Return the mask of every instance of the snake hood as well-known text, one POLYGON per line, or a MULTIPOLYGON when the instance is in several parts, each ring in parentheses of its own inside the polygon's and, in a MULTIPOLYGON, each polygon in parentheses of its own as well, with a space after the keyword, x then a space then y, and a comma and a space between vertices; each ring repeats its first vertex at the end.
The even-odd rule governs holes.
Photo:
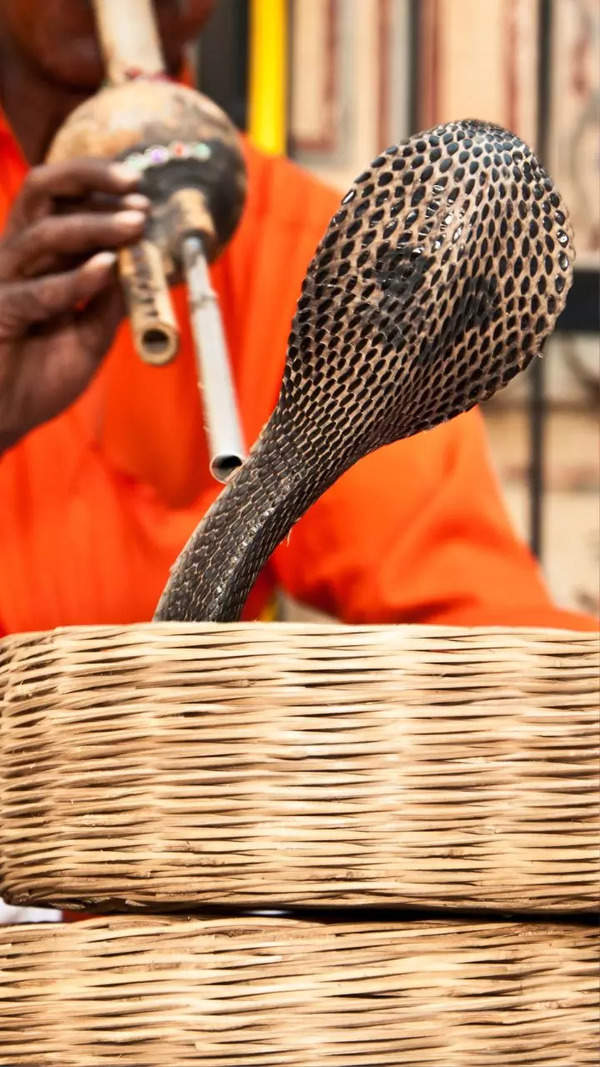
POLYGON ((530 149, 509 131, 469 119, 435 127, 381 153, 355 181, 330 224, 307 271, 291 330, 278 404, 245 463, 204 518, 177 559, 155 615, 160 620, 231 621, 238 618, 249 591, 264 563, 298 518, 349 466, 376 448, 432 427, 487 399, 538 355, 562 308, 572 279, 573 247, 566 207, 530 149))

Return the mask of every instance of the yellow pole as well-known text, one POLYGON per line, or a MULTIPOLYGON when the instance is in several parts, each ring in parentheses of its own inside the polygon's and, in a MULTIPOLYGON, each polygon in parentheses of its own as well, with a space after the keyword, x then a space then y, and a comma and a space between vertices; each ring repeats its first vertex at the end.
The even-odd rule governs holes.
POLYGON ((251 141, 258 147, 269 153, 282 154, 286 149, 287 91, 287 0, 250 0, 249 92, 249 117, 248 130, 251 141))
MULTIPOLYGON (((286 149, 287 99, 287 0, 250 0, 248 116, 248 133, 253 144, 267 152, 282 155, 286 149)), ((277 600, 275 595, 265 606, 260 616, 261 622, 277 620, 277 600)))

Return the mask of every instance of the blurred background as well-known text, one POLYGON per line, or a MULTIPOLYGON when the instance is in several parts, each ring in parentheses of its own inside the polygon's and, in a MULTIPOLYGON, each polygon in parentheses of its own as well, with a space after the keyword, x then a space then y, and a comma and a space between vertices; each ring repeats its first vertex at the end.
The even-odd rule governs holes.
POLYGON ((562 605, 598 613, 600 609, 600 351, 599 328, 600 212, 600 3, 596 0, 221 0, 190 59, 200 88, 218 102, 261 148, 286 153, 342 192, 383 147, 439 122, 468 116, 491 120, 511 129, 532 145, 567 200, 574 224, 577 254, 575 284, 545 357, 484 407, 493 455, 514 524, 539 556, 554 597, 562 605))

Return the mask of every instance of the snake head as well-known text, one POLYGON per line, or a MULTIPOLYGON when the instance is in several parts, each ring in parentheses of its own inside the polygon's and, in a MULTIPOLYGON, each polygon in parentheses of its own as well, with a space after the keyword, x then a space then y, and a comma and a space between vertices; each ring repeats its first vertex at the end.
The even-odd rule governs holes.
POLYGON ((500 127, 469 120, 436 127, 384 152, 359 176, 341 203, 309 267, 293 321, 280 396, 275 409, 245 464, 235 475, 181 553, 159 605, 155 618, 228 621, 238 618, 250 587, 272 551, 302 514, 349 466, 377 447, 437 425, 491 396, 538 354, 564 304, 572 278, 573 247, 566 210, 551 181, 526 145, 500 127))
POLYGON ((292 326, 280 404, 298 415, 309 412, 333 446, 338 425, 349 448, 349 432, 363 452, 447 420, 489 397, 527 365, 540 350, 564 304, 572 280, 573 246, 567 211, 551 181, 530 150, 517 136, 495 125, 471 120, 443 124, 384 151, 355 181, 330 224, 309 267, 292 326))

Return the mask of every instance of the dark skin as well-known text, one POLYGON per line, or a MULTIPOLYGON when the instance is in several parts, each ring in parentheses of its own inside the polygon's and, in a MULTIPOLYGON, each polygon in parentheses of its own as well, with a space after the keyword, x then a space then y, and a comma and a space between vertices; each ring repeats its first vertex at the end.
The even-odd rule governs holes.
MULTIPOLYGON (((120 165, 104 160, 74 160, 46 166, 42 162, 53 135, 71 111, 99 88, 104 75, 90 2, 81 0, 2 0, 0 7, 0 103, 32 168, 12 208, 0 245, 0 453, 38 425, 60 413, 83 392, 109 348, 124 310, 115 271, 116 251, 141 236, 151 204, 137 192, 138 178, 120 165)), ((214 6, 214 0, 153 0, 168 67, 173 74, 181 67, 183 45, 197 34, 214 6)))

